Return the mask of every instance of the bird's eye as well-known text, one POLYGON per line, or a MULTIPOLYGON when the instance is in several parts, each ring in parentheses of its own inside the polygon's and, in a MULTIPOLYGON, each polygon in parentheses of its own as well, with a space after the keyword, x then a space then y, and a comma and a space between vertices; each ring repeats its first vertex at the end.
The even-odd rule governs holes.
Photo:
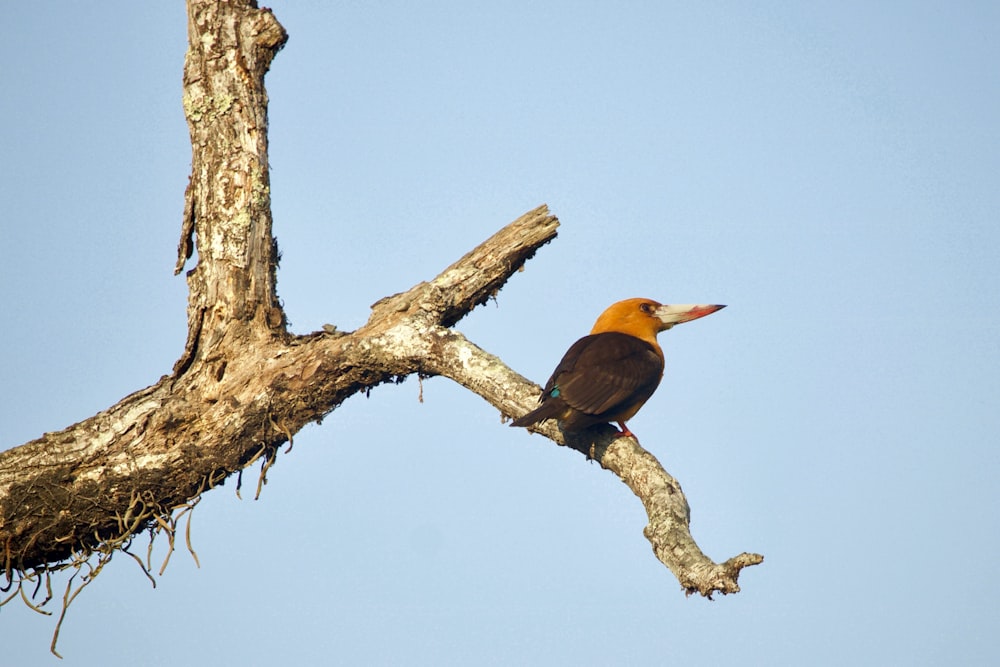
POLYGON ((639 307, 641 311, 647 314, 651 313, 653 309, 651 304, 647 302, 643 302, 639 307))

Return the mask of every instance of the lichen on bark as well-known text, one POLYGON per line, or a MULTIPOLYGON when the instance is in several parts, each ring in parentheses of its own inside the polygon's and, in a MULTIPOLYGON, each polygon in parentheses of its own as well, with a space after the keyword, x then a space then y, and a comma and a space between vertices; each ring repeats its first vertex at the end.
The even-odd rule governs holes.
MULTIPOLYGON (((192 172, 187 186, 176 270, 182 272, 197 248, 197 264, 186 273, 189 289, 187 341, 172 373, 88 419, 0 454, 0 590, 0 603, 19 596, 34 609, 52 600, 51 573, 67 568, 91 581, 115 551, 126 551, 151 576, 152 565, 127 551, 133 537, 145 533, 165 536, 173 548, 180 516, 188 516, 201 495, 260 461, 258 487, 282 449, 305 424, 320 420, 350 396, 411 375, 447 377, 485 399, 504 416, 520 415, 532 408, 540 389, 452 327, 473 308, 488 301, 540 248, 554 239, 559 222, 544 205, 524 214, 432 278, 375 302, 367 324, 352 332, 321 331, 303 335, 290 334, 276 290, 277 245, 272 234, 267 154, 267 98, 263 77, 288 36, 271 13, 246 0, 188 0, 189 49, 185 61, 183 104, 192 143, 192 172)), ((735 593, 741 568, 763 561, 760 555, 743 553, 718 565, 702 553, 689 533, 690 511, 679 484, 634 439, 618 437, 612 428, 594 430, 588 442, 568 442, 554 425, 545 423, 532 430, 590 456, 619 477, 644 504, 649 520, 645 533, 657 557, 673 572, 687 593, 735 593)), ((63 611, 78 591, 71 578, 63 599, 63 611)))

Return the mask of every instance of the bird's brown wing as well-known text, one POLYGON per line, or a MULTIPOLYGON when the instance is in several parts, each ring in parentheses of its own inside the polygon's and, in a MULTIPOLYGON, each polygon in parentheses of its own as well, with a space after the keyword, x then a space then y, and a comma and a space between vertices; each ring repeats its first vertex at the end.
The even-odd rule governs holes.
POLYGON ((558 396, 569 406, 582 413, 611 420, 634 405, 644 403, 656 389, 663 374, 663 359, 651 344, 633 336, 615 332, 608 332, 587 336, 577 341, 566 353, 547 384, 542 397, 558 396))

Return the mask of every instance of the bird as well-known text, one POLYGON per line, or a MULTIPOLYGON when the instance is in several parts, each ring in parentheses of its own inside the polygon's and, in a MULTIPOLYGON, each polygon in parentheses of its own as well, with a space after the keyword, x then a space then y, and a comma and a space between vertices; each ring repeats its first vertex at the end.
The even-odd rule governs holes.
POLYGON ((579 339, 569 348, 555 369, 541 393, 539 407, 512 421, 511 427, 528 427, 548 419, 556 419, 562 431, 581 431, 598 424, 616 422, 620 429, 619 436, 635 437, 626 424, 654 393, 662 378, 664 369, 664 354, 657 341, 657 334, 681 323, 704 317, 725 307, 721 305, 665 305, 651 299, 632 298, 614 303, 599 316, 589 335, 579 339))

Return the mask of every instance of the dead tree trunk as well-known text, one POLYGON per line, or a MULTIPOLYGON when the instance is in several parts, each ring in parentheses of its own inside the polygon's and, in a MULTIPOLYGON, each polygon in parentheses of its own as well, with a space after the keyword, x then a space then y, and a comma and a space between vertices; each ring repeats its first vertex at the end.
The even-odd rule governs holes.
MULTIPOLYGON (((520 415, 534 405, 540 389, 451 328, 468 312, 492 297, 539 247, 555 238, 558 221, 543 205, 511 223, 434 278, 374 304, 369 321, 356 331, 290 335, 276 291, 277 252, 271 229, 267 144, 267 100, 263 77, 288 36, 269 10, 259 10, 251 0, 188 0, 189 49, 185 60, 183 101, 193 152, 176 272, 180 272, 197 248, 197 264, 189 272, 188 338, 172 374, 89 419, 0 454, 0 559, 6 591, 34 585, 50 572, 126 548, 132 536, 145 530, 165 531, 172 541, 178 514, 223 480, 260 459, 262 478, 282 445, 307 423, 321 419, 351 395, 412 374, 448 377, 484 398, 505 415, 520 415)), ((650 519, 645 531, 658 559, 668 566, 688 593, 736 593, 740 569, 763 561, 760 555, 744 553, 718 565, 703 554, 688 533, 689 508, 678 483, 634 439, 616 438, 610 429, 595 436, 595 459, 622 479, 642 502, 650 519)), ((545 425, 537 431, 564 445, 558 429, 545 425)))

